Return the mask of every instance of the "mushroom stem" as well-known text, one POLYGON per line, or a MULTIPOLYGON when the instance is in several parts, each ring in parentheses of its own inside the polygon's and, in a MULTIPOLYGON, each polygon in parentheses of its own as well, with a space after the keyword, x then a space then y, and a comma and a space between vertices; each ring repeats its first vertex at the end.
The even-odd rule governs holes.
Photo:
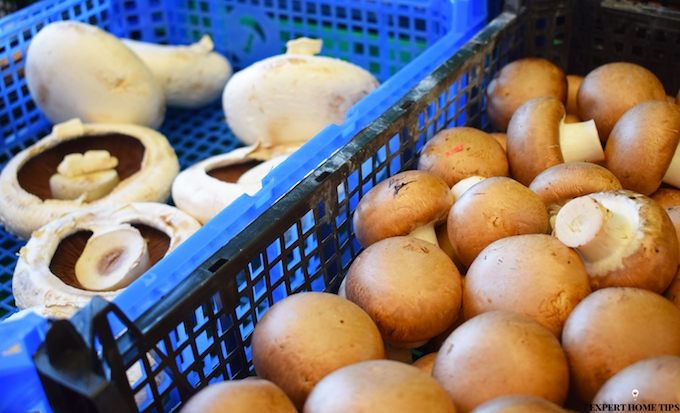
POLYGON ((86 289, 96 291, 108 291, 125 287, 146 271, 150 266, 149 253, 146 240, 142 236, 139 230, 128 224, 125 224, 102 229, 96 232, 89 238, 83 251, 75 265, 75 275, 82 286, 86 289))
POLYGON ((671 185, 677 188, 680 188, 680 144, 676 148, 670 164, 662 180, 663 182, 671 185))
POLYGON ((409 236, 423 240, 431 243, 439 247, 439 243, 437 237, 435 227, 435 222, 431 222, 427 224, 419 227, 418 227, 411 231, 408 235, 409 236))
POLYGON ((561 242, 570 247, 576 249, 583 259, 590 276, 605 274, 613 269, 622 266, 622 259, 630 255, 636 248, 635 218, 637 213, 630 211, 627 204, 611 204, 606 207, 592 197, 584 196, 573 200, 564 205, 559 211, 555 221, 554 234, 561 242))
POLYGON ((302 37, 301 38, 290 40, 286 44, 287 49, 285 54, 296 54, 311 55, 315 55, 320 54, 323 43, 322 39, 314 39, 302 37))
POLYGON ((51 176, 49 182, 52 196, 56 199, 70 200, 79 198, 83 196, 86 201, 92 201, 102 198, 113 190, 120 181, 118 174, 115 168, 118 164, 118 159, 105 150, 89 150, 84 153, 72 153, 65 156, 57 168, 57 172, 51 176))
POLYGON ((464 192, 465 192, 470 188, 476 184, 486 179, 485 177, 474 175, 476 176, 471 176, 463 179, 458 182, 451 187, 451 192, 454 196, 454 202, 460 198, 464 192))
POLYGON ((599 162, 605 159, 604 151, 598 133, 594 120, 574 123, 565 123, 564 117, 560 122, 560 142, 561 152, 565 163, 582 161, 589 162, 599 162))

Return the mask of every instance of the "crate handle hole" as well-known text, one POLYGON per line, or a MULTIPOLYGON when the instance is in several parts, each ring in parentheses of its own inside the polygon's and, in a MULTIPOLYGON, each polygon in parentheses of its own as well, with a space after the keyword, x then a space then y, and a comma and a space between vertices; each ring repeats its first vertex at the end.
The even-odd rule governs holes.
POLYGON ((412 106, 415 102, 412 100, 408 100, 404 102, 400 107, 402 110, 406 110, 412 106))
POLYGON ((220 268, 228 262, 228 260, 221 258, 208 268, 209 271, 213 273, 217 272, 220 268))

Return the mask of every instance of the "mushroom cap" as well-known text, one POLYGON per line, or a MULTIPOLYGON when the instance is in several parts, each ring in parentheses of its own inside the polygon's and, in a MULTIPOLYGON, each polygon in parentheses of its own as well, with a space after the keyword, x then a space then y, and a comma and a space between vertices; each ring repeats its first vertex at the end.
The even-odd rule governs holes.
POLYGON ((669 187, 661 187, 649 196, 658 203, 659 203, 662 208, 667 209, 676 206, 680 205, 680 189, 669 187))
POLYGON ((625 62, 615 62, 602 65, 588 73, 584 78, 579 89, 577 97, 579 117, 585 120, 594 120, 602 142, 606 142, 610 133, 621 116, 628 110, 639 103, 649 100, 666 100, 666 93, 663 85, 660 81, 651 71, 637 64, 625 62))
POLYGON ((233 74, 225 86, 222 98, 223 107, 229 127, 240 140, 248 145, 261 141, 265 146, 288 142, 304 142, 312 138, 332 123, 339 124, 345 121, 347 110, 375 89, 380 84, 371 73, 357 65, 333 57, 296 54, 281 54, 261 60, 233 74))
POLYGON ((550 167, 536 176, 529 186, 541 199, 547 207, 554 205, 560 206, 574 198, 592 193, 619 189, 623 188, 614 174, 605 168, 597 164, 586 162, 567 162, 550 167))
POLYGON ((440 177, 451 187, 462 179, 475 175, 484 177, 499 176, 508 176, 508 162, 506 154, 499 142, 484 131, 475 128, 462 126, 444 129, 433 136, 422 148, 418 162, 418 170, 428 171, 440 177))
POLYGON ((0 174, 0 221, 7 231, 27 240, 33 231, 53 220, 87 206, 108 205, 135 202, 164 202, 169 198, 171 185, 179 170, 179 164, 176 154, 165 136, 151 129, 136 125, 114 124, 82 124, 78 119, 54 126, 51 133, 17 154, 6 165, 0 174), (121 180, 109 194, 90 202, 85 201, 83 197, 73 200, 52 199, 49 190, 49 179, 65 155, 74 152, 83 152, 89 149, 105 149, 118 157, 119 163, 116 169, 121 180))
POLYGON ((680 355, 662 355, 656 357, 652 357, 636 362, 621 370, 606 381, 593 399, 593 404, 610 404, 626 402, 630 403, 631 389, 638 389, 638 394, 634 403, 639 404, 667 404, 676 405, 680 404, 680 355))
POLYGON ((564 162, 560 146, 560 121, 565 117, 565 110, 562 102, 552 97, 539 97, 530 100, 520 106, 510 120, 507 131, 507 154, 512 177, 521 183, 528 186, 537 175, 548 168, 564 162))
POLYGON ((467 272, 464 292, 463 307, 465 318, 469 319, 481 313, 496 310, 514 311, 531 317, 547 328, 559 339, 565 322, 569 314, 577 304, 591 292, 589 278, 582 260, 576 251, 567 247, 554 237, 546 234, 527 234, 508 237, 498 240, 487 246, 473 262, 467 272))
POLYGON ((284 390, 298 409, 302 408, 313 387, 325 376, 341 367, 362 361, 385 358, 385 350, 382 337, 374 322, 360 307, 348 300, 330 293, 306 292, 288 296, 270 307, 256 325, 252 337, 252 356, 254 368, 259 377, 272 381, 284 390))
POLYGON ((614 127, 605 146, 605 167, 611 171, 619 180, 624 188, 638 192, 644 195, 650 195, 658 189, 667 171, 680 140, 680 106, 663 100, 648 100, 633 106, 622 115, 614 127))
POLYGON ((565 104, 567 97, 567 80, 563 70, 547 59, 530 57, 514 61, 506 65, 496 73, 487 88, 487 113, 493 125, 501 131, 506 130, 513 114, 522 104, 533 98, 543 96, 551 96, 565 104))
POLYGON ((248 378, 223 381, 211 384, 203 388, 182 405, 180 412, 185 413, 297 413, 297 410, 290 399, 280 388, 270 381, 258 378, 248 378))
POLYGON ((563 330, 562 345, 569 361, 572 384, 578 395, 584 402, 591 403, 594 397, 608 379, 626 367, 638 361, 665 354, 680 355, 680 310, 659 294, 643 289, 624 287, 611 287, 595 291, 579 303, 569 316, 563 330))
POLYGON ((572 115, 576 115, 578 118, 578 113, 577 98, 578 90, 584 78, 584 76, 572 74, 568 74, 566 77, 568 86, 567 93, 567 100, 565 105, 566 113, 572 115))
POLYGON ((172 197, 176 206, 194 217, 203 225, 232 203, 242 195, 253 195, 262 188, 262 179, 268 172, 287 158, 288 154, 264 153, 258 150, 259 144, 238 148, 229 152, 209 157, 192 165, 178 174, 172 184, 172 197), (247 182, 241 179, 249 175, 247 182))
POLYGON ((557 339, 550 331, 528 316, 508 311, 491 311, 477 316, 464 322, 446 339, 438 353, 434 366, 432 376, 440 382, 456 405, 459 411, 465 413, 484 403, 497 397, 512 394, 523 394, 539 396, 559 405, 565 403, 569 381, 569 372, 566 357, 557 339))
POLYGON ((408 234, 418 227, 432 223, 439 224, 444 222, 453 203, 454 199, 449 187, 444 180, 429 172, 414 170, 406 170, 398 173, 381 182, 372 188, 361 198, 353 215, 353 225, 356 237, 362 247, 366 247, 384 238, 408 234))
POLYGON ((372 360, 358 363, 338 369, 322 379, 312 391, 304 406, 303 413, 344 413, 348 412, 365 413, 377 412, 410 413, 414 412, 443 413, 456 413, 456 407, 439 383, 428 374, 411 365, 391 360, 372 360))
POLYGON ((443 331, 454 322, 460 309, 462 294, 461 275, 452 260, 439 248, 424 240, 406 236, 397 236, 381 240, 371 245, 361 252, 351 264, 346 277, 346 297, 364 310, 375 322, 385 340, 394 343, 411 343, 430 339, 443 331))
POLYGON ((547 210, 540 198, 531 190, 513 179, 505 177, 490 177, 476 184, 466 191, 454 204, 451 208, 448 216, 447 225, 448 235, 462 264, 468 267, 483 249, 496 240, 513 235, 536 233, 547 233, 549 229, 549 218, 547 210))
POLYGON ((506 133, 502 132, 493 132, 488 134, 497 140, 502 147, 505 152, 507 149, 507 137, 506 133))
POLYGON ((166 108, 163 90, 147 66, 115 36, 97 26, 75 21, 56 21, 45 25, 32 39, 26 58, 26 83, 34 102, 45 116, 54 124, 65 122, 75 117, 89 123, 112 123, 135 124, 156 128, 160 127, 164 119, 166 108))
MULTIPOLYGON (((169 243, 158 256, 151 257, 153 264, 173 250, 201 227, 195 219, 176 208, 162 203, 139 202, 139 203, 99 205, 81 209, 50 222, 34 232, 32 236, 20 250, 13 276, 12 288, 17 307, 23 309, 41 305, 47 308, 80 308, 89 302, 95 294, 110 301, 124 289, 109 291, 89 291, 79 287, 76 278, 67 280, 57 276, 55 272, 68 274, 73 268, 62 270, 56 268, 55 256, 59 253, 58 249, 65 239, 82 231, 96 232, 97 228, 126 223, 150 227, 163 233, 169 238, 169 243)), ((150 254, 153 246, 149 245, 150 254)))
MULTIPOLYGON (((620 244, 607 256, 600 260, 592 262, 584 261, 591 280, 591 288, 595 290, 607 287, 633 287, 647 289, 661 294, 671 283, 680 263, 679 243, 673 224, 665 210, 649 197, 626 190, 615 190, 586 195, 617 215, 626 219, 626 225, 630 226, 635 236, 624 245, 620 244)), ((561 236, 556 222, 555 236, 566 244, 571 245, 561 236)), ((558 221, 566 206, 557 215, 558 221)))
POLYGON ((424 355, 416 360, 412 364, 413 366, 418 368, 431 376, 433 370, 434 362, 437 356, 437 352, 433 352, 424 355))
POLYGON ((543 398, 531 395, 513 394, 514 395, 501 396, 484 403, 475 408, 471 413, 566 413, 567 411, 558 405, 543 398))
MULTIPOLYGON (((674 277, 672 282, 663 294, 667 298, 672 302, 680 309, 680 266, 674 277)), ((665 210, 672 222, 679 240, 680 238, 680 207, 674 206, 665 209, 665 210)))

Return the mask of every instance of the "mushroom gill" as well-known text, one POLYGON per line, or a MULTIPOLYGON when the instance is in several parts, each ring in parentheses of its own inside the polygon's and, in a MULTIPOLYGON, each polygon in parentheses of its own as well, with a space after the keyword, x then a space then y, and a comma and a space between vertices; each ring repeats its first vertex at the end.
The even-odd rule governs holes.
POLYGON ((106 150, 119 161, 115 169, 122 181, 141 169, 141 165, 145 152, 145 147, 139 139, 127 135, 116 133, 106 133, 108 134, 88 135, 73 139, 62 141, 56 145, 30 158, 17 170, 17 178, 20 185, 24 190, 35 195, 43 200, 52 199, 49 178, 57 172, 57 167, 66 155, 73 153, 83 153, 88 150, 97 149, 106 150))

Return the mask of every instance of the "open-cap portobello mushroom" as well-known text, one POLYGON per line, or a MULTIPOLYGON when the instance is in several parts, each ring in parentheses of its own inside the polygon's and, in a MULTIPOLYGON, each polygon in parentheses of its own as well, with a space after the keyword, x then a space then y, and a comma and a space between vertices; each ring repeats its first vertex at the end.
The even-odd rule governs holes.
POLYGON ((203 225, 243 194, 254 195, 262 186, 262 180, 268 172, 287 158, 288 153, 296 149, 292 147, 285 153, 280 153, 261 148, 258 143, 250 146, 238 148, 227 153, 209 157, 189 167, 178 174, 172 184, 172 198, 177 207, 195 218, 203 225))
POLYGON ((46 311, 55 306, 65 313, 67 308, 71 308, 73 312, 88 303, 95 294, 110 300, 122 291, 122 289, 193 234, 201 226, 196 220, 174 207, 162 203, 140 202, 136 203, 100 205, 84 208, 52 221, 35 231, 25 246, 21 248, 13 277, 12 289, 17 307, 21 309, 44 305, 46 311))
POLYGON ((136 125, 112 124, 83 124, 78 118, 54 126, 50 134, 19 153, 10 160, 0 174, 0 221, 7 231, 23 239, 28 239, 33 231, 53 220, 83 207, 118 203, 141 202, 164 202, 169 198, 172 181, 180 170, 176 154, 165 136, 151 129, 136 125), (88 190, 99 192, 93 197, 87 194, 88 190), (120 180, 110 191, 112 180, 120 180), (86 191, 79 196, 78 187, 86 191), (58 199, 59 195, 74 199, 58 199), (118 178, 108 178, 109 172, 118 178), (95 155, 86 153, 95 149, 95 155), (52 188, 60 189, 55 195, 52 188))
POLYGON ((302 38, 287 42, 287 52, 257 62, 235 73, 226 84, 222 98, 223 108, 230 128, 239 140, 249 146, 259 141, 266 147, 293 142, 300 144, 306 142, 332 123, 339 124, 345 121, 347 110, 377 87, 379 83, 371 73, 358 66, 340 59, 317 55, 321 50, 321 40, 302 38))

